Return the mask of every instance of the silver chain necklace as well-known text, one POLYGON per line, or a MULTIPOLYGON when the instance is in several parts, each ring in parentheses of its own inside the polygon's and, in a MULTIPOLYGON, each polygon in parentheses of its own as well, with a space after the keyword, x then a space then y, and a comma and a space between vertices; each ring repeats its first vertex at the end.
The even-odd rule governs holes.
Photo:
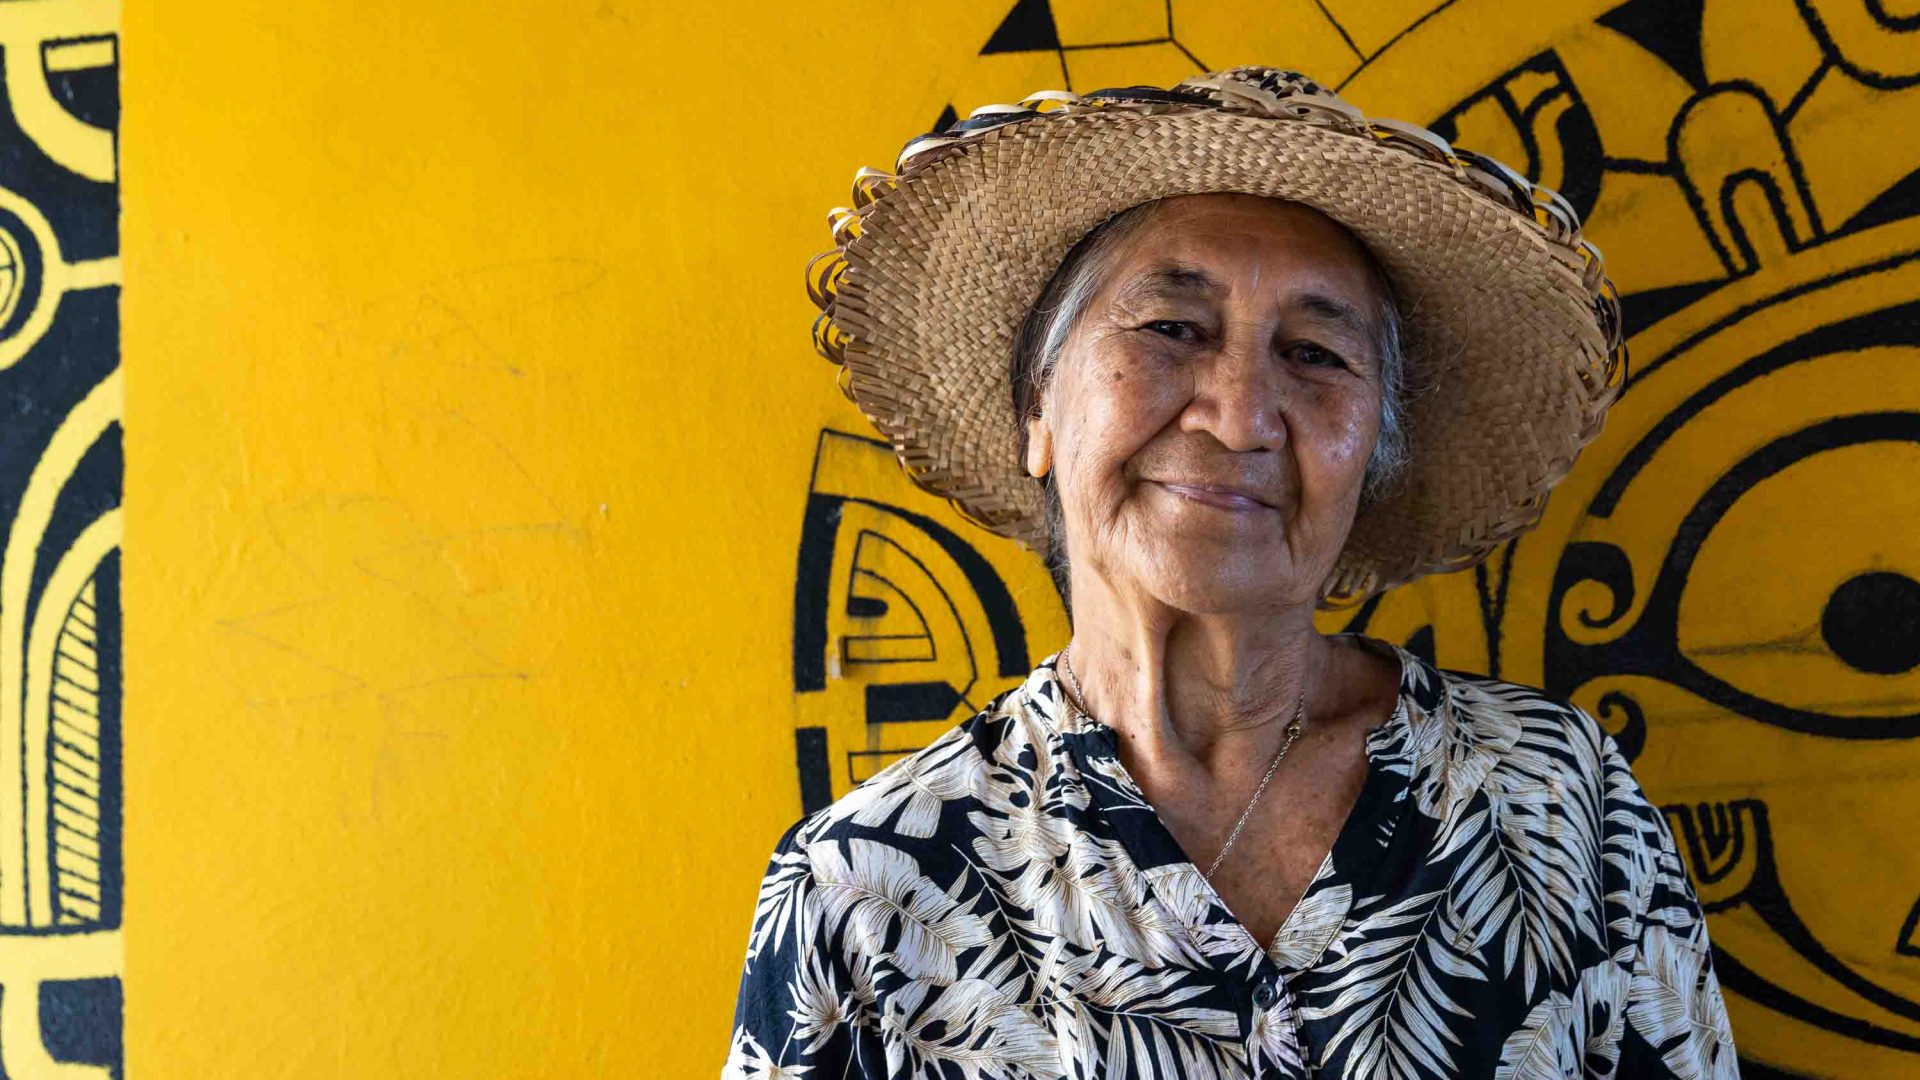
MULTIPOLYGON (((1306 722, 1304 707, 1305 693, 1304 688, 1294 713, 1286 729, 1286 738, 1274 756, 1248 804, 1232 828, 1222 848, 1203 874, 1203 879, 1210 883, 1215 872, 1233 846, 1276 772, 1278 765, 1305 730, 1306 722)), ((1098 723, 1084 707, 1085 696, 1078 678, 1072 667, 1068 650, 1062 650, 1060 656, 1062 668, 1068 679, 1072 691, 1070 704, 1080 717, 1090 722, 1098 723)))

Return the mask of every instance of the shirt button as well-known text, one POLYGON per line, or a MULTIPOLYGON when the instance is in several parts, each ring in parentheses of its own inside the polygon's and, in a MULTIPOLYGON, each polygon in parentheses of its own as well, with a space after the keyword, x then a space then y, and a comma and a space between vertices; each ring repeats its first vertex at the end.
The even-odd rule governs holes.
POLYGON ((1256 1005, 1263 1010, 1270 1008, 1276 1003, 1279 997, 1279 992, 1273 981, 1267 981, 1259 984, 1254 990, 1253 999, 1256 1005))

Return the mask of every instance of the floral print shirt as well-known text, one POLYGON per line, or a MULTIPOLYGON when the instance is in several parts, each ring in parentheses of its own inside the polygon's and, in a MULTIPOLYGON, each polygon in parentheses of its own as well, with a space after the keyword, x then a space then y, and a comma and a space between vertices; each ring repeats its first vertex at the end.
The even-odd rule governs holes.
POLYGON ((1396 644, 1362 638, 1402 660, 1398 707, 1367 739, 1368 774, 1357 802, 1311 884, 1268 948, 1261 948, 1183 852, 1118 760, 1115 732, 1065 708, 1053 655, 976 715, 791 828, 778 842, 757 898, 724 1077, 1092 1078, 1737 1077, 1736 1055, 1700 909, 1661 813, 1648 802, 1613 741, 1584 710, 1533 688, 1437 667, 1396 644))

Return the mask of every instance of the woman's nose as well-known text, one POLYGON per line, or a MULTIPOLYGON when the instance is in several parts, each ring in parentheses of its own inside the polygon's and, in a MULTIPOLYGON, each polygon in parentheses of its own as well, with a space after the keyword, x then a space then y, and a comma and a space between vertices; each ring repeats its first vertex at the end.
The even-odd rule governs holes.
POLYGON ((1201 365, 1195 376, 1195 391, 1183 425, 1187 430, 1208 432, 1229 450, 1246 451, 1277 448, 1285 439, 1284 413, 1286 398, 1285 376, 1261 344, 1243 334, 1226 340, 1210 361, 1201 365))

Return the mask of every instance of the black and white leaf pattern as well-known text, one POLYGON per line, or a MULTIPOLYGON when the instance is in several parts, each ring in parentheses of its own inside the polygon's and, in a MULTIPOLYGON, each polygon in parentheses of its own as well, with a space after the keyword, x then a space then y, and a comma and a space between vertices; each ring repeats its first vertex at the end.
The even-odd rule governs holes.
POLYGON ((755 905, 724 1077, 1113 1078, 1497 1077, 1508 1080, 1572 1077, 1734 1078, 1734 1048, 1698 903, 1668 831, 1615 746, 1586 712, 1531 687, 1439 668, 1396 647, 1403 673, 1396 712, 1367 738, 1369 770, 1359 801, 1301 900, 1271 943, 1256 942, 1185 855, 1122 765, 1113 732, 1068 717, 1051 656, 977 715, 789 830, 776 846, 755 905))

